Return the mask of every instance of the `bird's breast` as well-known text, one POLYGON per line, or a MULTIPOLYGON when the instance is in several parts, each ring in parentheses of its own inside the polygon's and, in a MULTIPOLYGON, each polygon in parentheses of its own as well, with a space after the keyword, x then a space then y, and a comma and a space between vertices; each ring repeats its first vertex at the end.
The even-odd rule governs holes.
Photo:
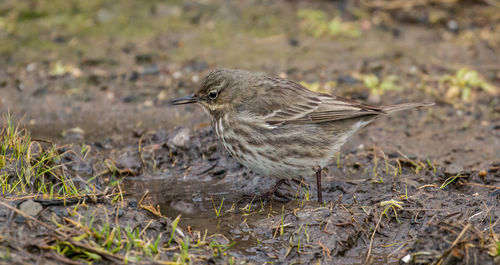
POLYGON ((292 135, 275 134, 275 128, 262 123, 245 120, 228 119, 226 116, 220 118, 212 119, 212 126, 219 140, 226 150, 239 162, 253 171, 265 175, 283 177, 294 177, 298 174, 308 174, 312 172, 307 157, 303 157, 303 146, 292 145, 299 144, 296 137, 287 138, 292 135))
POLYGON ((236 135, 232 129, 229 121, 227 115, 226 116, 212 119, 212 126, 219 140, 227 151, 234 157, 239 161, 241 160, 241 156, 238 151, 238 146, 242 146, 238 139, 238 135, 236 135))

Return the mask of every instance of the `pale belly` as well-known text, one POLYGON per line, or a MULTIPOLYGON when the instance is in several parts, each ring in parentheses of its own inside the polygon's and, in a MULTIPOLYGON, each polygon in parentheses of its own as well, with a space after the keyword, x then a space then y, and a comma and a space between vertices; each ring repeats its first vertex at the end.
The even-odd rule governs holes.
POLYGON ((334 155, 345 142, 347 138, 366 124, 354 124, 352 128, 338 133, 334 132, 326 134, 323 128, 313 125, 303 125, 298 128, 290 127, 278 128, 266 127, 254 129, 252 126, 241 126, 237 129, 232 126, 227 126, 222 119, 213 121, 212 125, 220 141, 227 151, 241 164, 255 172, 263 175, 280 178, 311 177, 319 166, 324 167, 331 161, 334 155))

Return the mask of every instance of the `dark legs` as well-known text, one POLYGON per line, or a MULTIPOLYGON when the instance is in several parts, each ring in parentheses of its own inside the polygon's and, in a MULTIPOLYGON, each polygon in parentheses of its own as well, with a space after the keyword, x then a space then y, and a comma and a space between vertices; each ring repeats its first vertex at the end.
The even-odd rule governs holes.
POLYGON ((270 198, 277 190, 282 184, 288 181, 288 179, 280 179, 263 195, 266 197, 270 198))
POLYGON ((322 169, 323 168, 319 167, 316 172, 317 185, 318 203, 322 204, 323 203, 322 194, 321 181, 322 169))
MULTIPOLYGON (((317 185, 318 203, 321 204, 323 203, 322 194, 321 178, 322 176, 322 168, 320 167, 316 167, 318 168, 313 170, 315 170, 317 185)), ((288 179, 280 179, 264 194, 264 197, 270 198, 277 190, 282 184, 288 182, 288 179)))

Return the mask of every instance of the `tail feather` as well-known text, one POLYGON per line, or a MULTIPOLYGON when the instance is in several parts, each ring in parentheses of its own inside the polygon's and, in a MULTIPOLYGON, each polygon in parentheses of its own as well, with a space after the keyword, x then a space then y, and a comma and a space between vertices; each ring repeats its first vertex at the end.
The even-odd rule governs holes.
POLYGON ((434 103, 402 103, 404 104, 399 104, 395 105, 387 106, 382 107, 382 110, 387 113, 390 113, 408 109, 423 107, 426 107, 434 105, 434 103))

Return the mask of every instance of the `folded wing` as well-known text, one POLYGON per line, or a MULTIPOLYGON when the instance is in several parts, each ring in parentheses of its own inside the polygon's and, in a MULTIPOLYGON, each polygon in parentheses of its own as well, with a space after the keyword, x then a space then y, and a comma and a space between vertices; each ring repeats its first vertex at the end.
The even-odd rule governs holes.
POLYGON ((385 113, 383 109, 351 100, 326 94, 321 94, 310 91, 298 83, 288 80, 275 77, 267 77, 273 80, 258 85, 272 84, 272 88, 267 90, 269 94, 260 96, 254 104, 250 104, 258 115, 268 124, 272 125, 293 124, 301 124, 320 123, 346 119, 369 115, 377 115, 385 113))

